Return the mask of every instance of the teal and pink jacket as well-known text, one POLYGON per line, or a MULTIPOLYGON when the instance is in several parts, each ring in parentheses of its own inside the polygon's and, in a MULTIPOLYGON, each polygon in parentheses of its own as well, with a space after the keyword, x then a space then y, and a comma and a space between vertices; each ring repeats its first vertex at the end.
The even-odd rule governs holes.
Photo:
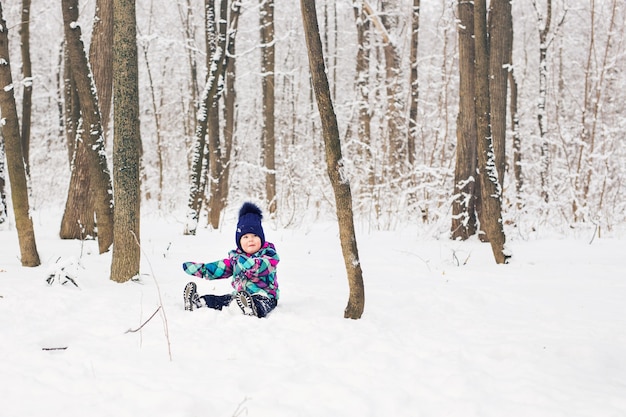
POLYGON ((232 277, 232 285, 235 291, 246 291, 251 294, 261 295, 278 300, 279 296, 279 288, 276 273, 276 267, 280 259, 273 244, 266 241, 262 248, 253 254, 249 255, 239 249, 230 250, 228 258, 209 263, 184 262, 183 267, 184 271, 190 275, 210 280, 227 278, 232 277))

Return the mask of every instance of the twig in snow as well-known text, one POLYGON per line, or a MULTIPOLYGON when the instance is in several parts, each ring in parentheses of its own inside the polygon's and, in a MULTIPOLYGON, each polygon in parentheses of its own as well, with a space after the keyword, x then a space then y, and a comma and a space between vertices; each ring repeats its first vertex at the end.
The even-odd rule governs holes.
MULTIPOLYGON (((155 275, 150 261, 147 255, 142 249, 137 237, 133 231, 131 232, 137 245, 139 246, 140 250, 146 258, 154 281, 156 286, 159 299, 159 308, 157 309, 157 313, 161 309, 164 323, 164 329, 165 335, 167 342, 170 361, 172 360, 171 344, 169 336, 169 333, 167 317, 163 305, 162 298, 159 285, 155 275)), ((152 315, 156 314, 156 312, 152 315)))
POLYGON ((134 333, 142 329, 156 314, 160 311, 161 307, 160 305, 151 316, 143 323, 136 329, 129 329, 124 333, 134 333))

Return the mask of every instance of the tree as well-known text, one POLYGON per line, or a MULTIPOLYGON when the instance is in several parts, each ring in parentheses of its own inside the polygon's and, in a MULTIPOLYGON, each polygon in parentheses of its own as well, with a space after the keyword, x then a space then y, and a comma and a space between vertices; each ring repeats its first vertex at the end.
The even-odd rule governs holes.
POLYGON ((197 113, 197 123, 194 138, 194 145, 190 178, 190 191, 188 205, 188 212, 184 234, 195 235, 203 202, 206 185, 208 158, 207 134, 210 109, 213 105, 218 91, 219 79, 222 75, 225 65, 225 55, 222 50, 215 50, 212 54, 209 46, 217 41, 212 40, 216 35, 215 27, 216 23, 214 2, 210 0, 205 0, 205 37, 207 45, 207 76, 200 104, 197 113))
POLYGON ((30 137, 31 125, 32 103, 32 84, 33 80, 32 73, 32 67, 30 53, 30 10, 31 0, 22 0, 22 15, 19 33, 20 34, 22 65, 22 74, 24 86, 22 98, 22 117, 21 126, 22 128, 21 137, 22 148, 27 178, 30 174, 30 137))
POLYGON ((30 216, 30 211, 26 173, 22 149, 21 139, 10 64, 8 37, 8 28, 3 16, 2 5, 0 2, 0 111, 4 120, 2 128, 2 133, 5 141, 5 145, 12 200, 21 256, 22 266, 33 267, 40 265, 39 255, 37 250, 32 220, 30 216))
POLYGON ((321 120, 326 153, 327 170, 334 193, 342 251, 348 278, 350 293, 348 302, 344 314, 344 318, 358 319, 362 316, 365 300, 363 280, 354 227, 351 190, 348 178, 345 177, 337 121, 333 106, 325 68, 323 51, 318 27, 315 4, 314 0, 301 0, 301 7, 310 68, 311 76, 321 120))
POLYGON ((543 27, 539 28, 539 56, 539 96, 537 104, 537 118, 541 142, 540 155, 541 168, 540 172, 541 188, 541 193, 544 200, 548 202, 549 198, 548 187, 548 181, 550 165, 549 142, 547 135, 546 120, 546 108, 548 88, 548 62, 547 58, 548 44, 548 38, 552 17, 552 0, 547 0, 547 7, 545 19, 540 14, 534 1, 533 2, 538 15, 539 26, 543 23, 543 27))
MULTIPOLYGON (((209 110, 217 98, 219 91, 219 80, 223 75, 229 59, 226 53, 226 49, 216 49, 215 53, 210 55, 210 62, 207 66, 207 77, 200 104, 197 114, 197 124, 194 136, 195 143, 193 151, 193 158, 190 177, 190 190, 188 204, 188 213, 184 233, 194 235, 197 229, 199 217, 205 190, 208 160, 207 155, 207 143, 206 139, 208 123, 209 110)), ((214 36, 215 16, 213 1, 206 0, 206 36, 214 36)), ((233 20, 230 27, 237 27, 239 12, 233 14, 233 20)), ((211 44, 211 39, 206 43, 211 44)))
POLYGON ((260 11, 261 57, 262 90, 263 136, 263 156, 266 175, 266 198, 270 215, 276 212, 276 178, 275 155, 275 118, 274 114, 275 98, 275 58, 274 35, 274 0, 260 0, 261 4, 260 11))
POLYGON ((476 207, 476 183, 477 145, 476 116, 474 99, 475 89, 474 63, 475 59, 474 36, 474 1, 458 0, 458 22, 457 26, 459 46, 459 112, 457 118, 457 141, 454 188, 454 198, 452 206, 452 215, 451 238, 465 240, 476 233, 477 228, 476 207))
POLYGON ((505 252, 505 238, 501 213, 502 189, 499 179, 494 151, 490 120, 489 58, 488 37, 486 19, 487 12, 486 5, 486 0, 474 0, 474 7, 475 71, 475 95, 477 138, 478 168, 481 191, 482 203, 479 215, 481 226, 485 231, 490 242, 496 263, 500 264, 506 263, 509 257, 505 252))
MULTIPOLYGON (((236 99, 235 82, 236 75, 235 68, 235 43, 238 26, 238 18, 241 7, 241 2, 235 2, 230 9, 230 14, 227 13, 227 2, 223 2, 221 9, 220 39, 221 47, 226 49, 227 58, 224 77, 224 87, 221 93, 224 102, 223 111, 223 138, 221 142, 219 135, 215 134, 215 139, 209 141, 209 164, 211 180, 209 190, 209 222, 215 230, 219 227, 221 215, 226 205, 229 188, 229 179, 231 163, 231 153, 234 139, 236 99)), ((220 129, 216 122, 215 130, 220 129)))
POLYGON ((113 1, 109 0, 97 0, 96 4, 91 43, 89 51, 89 60, 93 73, 94 80, 98 94, 98 101, 100 109, 102 127, 105 138, 110 115, 112 95, 113 73, 113 1))
MULTIPOLYGON (((113 192, 110 174, 107 163, 97 96, 87 57, 81 37, 81 27, 77 24, 78 16, 78 0, 62 0, 62 10, 65 36, 67 47, 71 74, 76 87, 77 99, 80 104, 81 121, 79 125, 83 129, 82 139, 88 154, 89 178, 89 186, 93 193, 94 207, 98 229, 98 242, 100 254, 108 251, 113 241, 113 192)), ((77 169, 73 169, 72 176, 78 175, 77 169)))
POLYGON ((415 163, 416 139, 418 128, 417 123, 417 119, 419 99, 419 90, 418 67, 417 56, 418 58, 418 47, 420 20, 420 0, 413 0, 411 24, 410 61, 410 98, 407 143, 407 149, 409 165, 412 167, 415 163))
MULTIPOLYGON (((95 211, 94 205, 95 201, 90 185, 89 162, 89 153, 85 146, 85 129, 80 128, 80 105, 68 58, 65 67, 66 74, 64 78, 65 88, 65 118, 66 134, 68 138, 68 148, 70 155, 70 166, 72 174, 59 234, 62 239, 78 239, 95 238, 98 234, 94 215, 95 211)), ((98 0, 96 6, 89 58, 94 77, 101 117, 103 137, 105 133, 110 111, 112 74, 113 4, 107 0, 98 0)))
POLYGON ((111 280, 118 282, 125 282, 139 274, 140 262, 140 169, 140 140, 138 74, 138 61, 135 0, 114 0, 113 73, 114 125, 113 155, 115 204, 114 213, 114 235, 111 272, 111 280))
POLYGON ((507 92, 508 72, 512 65, 511 59, 513 34, 511 4, 511 0, 491 0, 489 14, 489 69, 490 117, 496 166, 498 173, 499 184, 504 184, 504 176, 506 163, 505 159, 507 115, 507 92))
POLYGON ((374 164, 374 159, 372 155, 371 136, 371 122, 372 118, 369 100, 370 89, 369 80, 370 52, 370 24, 368 18, 363 9, 363 0, 354 0, 353 7, 357 33, 357 49, 356 62, 355 85, 357 98, 358 118, 357 136, 360 144, 359 150, 362 150, 361 158, 366 166, 365 172, 367 176, 368 193, 372 193, 376 182, 376 178, 374 164))

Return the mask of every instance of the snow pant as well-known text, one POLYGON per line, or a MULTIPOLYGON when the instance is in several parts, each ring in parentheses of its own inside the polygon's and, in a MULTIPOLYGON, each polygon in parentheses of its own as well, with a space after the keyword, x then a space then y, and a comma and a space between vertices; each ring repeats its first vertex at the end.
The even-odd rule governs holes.
MULTIPOLYGON (((226 295, 205 295, 198 297, 202 306, 218 310, 222 310, 222 308, 228 306, 232 300, 233 297, 230 293, 226 295)), ((259 295, 251 295, 256 308, 258 317, 262 318, 268 315, 277 305, 277 300, 275 299, 259 295)))

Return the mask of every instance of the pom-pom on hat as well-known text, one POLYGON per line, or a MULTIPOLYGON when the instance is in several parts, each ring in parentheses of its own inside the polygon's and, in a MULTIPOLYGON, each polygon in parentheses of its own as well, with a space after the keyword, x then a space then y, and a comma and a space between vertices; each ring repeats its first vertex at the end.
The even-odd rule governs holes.
POLYGON ((261 246, 265 245, 265 238, 263 229, 261 223, 262 217, 262 212, 260 208, 251 202, 245 202, 242 206, 239 212, 239 218, 236 231, 236 244, 238 248, 242 250, 240 242, 242 236, 249 233, 257 235, 261 240, 261 246))

